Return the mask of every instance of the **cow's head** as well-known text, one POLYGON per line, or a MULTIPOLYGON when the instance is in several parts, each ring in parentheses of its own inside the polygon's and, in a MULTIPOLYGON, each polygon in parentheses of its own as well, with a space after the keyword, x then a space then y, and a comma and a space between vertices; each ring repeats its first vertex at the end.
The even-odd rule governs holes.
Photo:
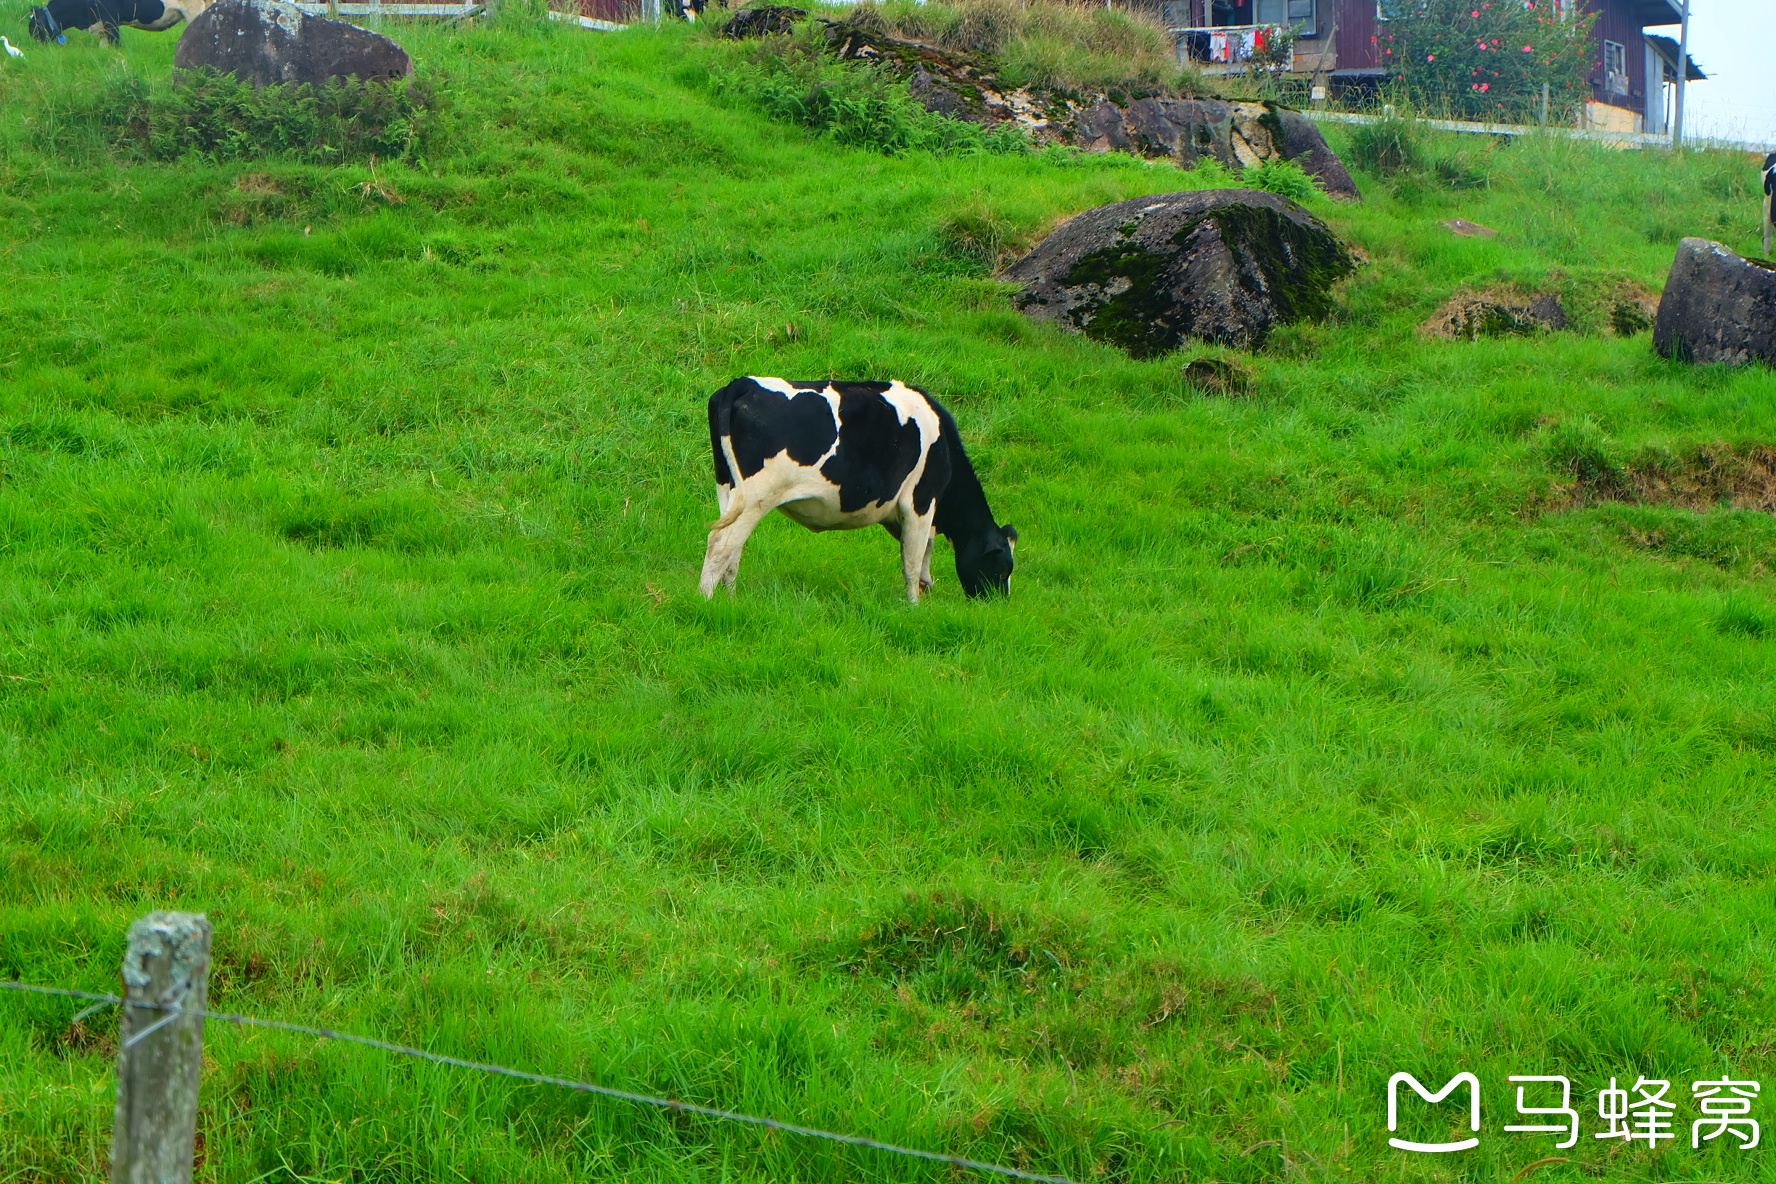
POLYGON ((30 9, 28 21, 28 30, 31 37, 40 42, 48 43, 53 40, 65 44, 66 40, 62 25, 46 7, 38 6, 30 9))
POLYGON ((956 565, 958 577, 967 596, 977 598, 993 594, 1008 595, 1014 563, 1014 550, 1018 535, 1014 527, 994 525, 989 529, 956 541, 956 565))

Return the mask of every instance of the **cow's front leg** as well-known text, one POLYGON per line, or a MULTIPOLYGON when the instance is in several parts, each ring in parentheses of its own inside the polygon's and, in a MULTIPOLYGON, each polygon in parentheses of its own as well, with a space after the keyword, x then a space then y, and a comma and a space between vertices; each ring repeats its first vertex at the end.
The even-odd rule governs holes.
POLYGON ((699 589, 706 598, 713 597, 717 584, 724 582, 732 589, 735 584, 743 549, 751 534, 762 519, 774 506, 757 502, 748 502, 734 522, 710 532, 699 589))
POLYGON ((933 515, 920 516, 908 512, 903 515, 900 532, 903 566, 909 602, 918 603, 924 591, 930 587, 929 560, 934 538, 933 515))

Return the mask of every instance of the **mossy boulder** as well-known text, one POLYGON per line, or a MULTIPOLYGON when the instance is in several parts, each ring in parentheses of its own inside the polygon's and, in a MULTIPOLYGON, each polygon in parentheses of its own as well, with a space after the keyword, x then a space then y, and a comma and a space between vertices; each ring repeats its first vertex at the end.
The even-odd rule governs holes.
POLYGON ((1004 274, 1027 285, 1014 301, 1027 315, 1120 347, 1136 357, 1154 356, 1193 340, 1250 348, 1261 346, 1273 328, 1298 321, 1322 319, 1333 310, 1333 284, 1356 268, 1352 255, 1322 222, 1301 206, 1277 195, 1249 189, 1191 191, 1142 197, 1089 210, 1064 223, 1004 274))

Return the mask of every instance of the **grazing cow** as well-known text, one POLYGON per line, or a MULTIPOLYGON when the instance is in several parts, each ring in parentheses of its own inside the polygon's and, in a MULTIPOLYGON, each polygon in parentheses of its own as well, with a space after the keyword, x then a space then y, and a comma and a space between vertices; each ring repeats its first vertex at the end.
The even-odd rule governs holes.
POLYGON ((961 587, 970 597, 1009 592, 1016 530, 996 523, 950 413, 926 393, 898 382, 801 382, 749 377, 733 381, 710 396, 708 413, 721 516, 711 530, 700 586, 704 596, 712 596, 719 581, 734 586, 744 544, 762 518, 776 508, 810 530, 852 529, 880 523, 899 540, 908 599, 916 603, 931 586, 930 565, 936 533, 951 538, 961 587))
POLYGON ((1767 156, 1762 172, 1764 197, 1763 212, 1763 254, 1768 259, 1772 253, 1773 205, 1776 201, 1776 153, 1772 153, 1767 156))
POLYGON ((182 21, 193 20, 210 5, 211 0, 53 0, 46 6, 33 7, 30 11, 28 28, 32 37, 41 42, 57 41, 65 43, 65 29, 86 29, 114 46, 120 42, 119 29, 124 26, 151 31, 164 31, 182 21))

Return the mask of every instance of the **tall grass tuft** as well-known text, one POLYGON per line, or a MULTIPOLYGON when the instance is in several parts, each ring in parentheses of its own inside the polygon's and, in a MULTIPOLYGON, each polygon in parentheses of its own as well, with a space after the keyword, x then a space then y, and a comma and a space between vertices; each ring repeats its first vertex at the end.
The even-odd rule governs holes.
POLYGON ((1351 134, 1352 159, 1363 169, 1379 175, 1394 175, 1419 168, 1422 164, 1422 155, 1419 147, 1417 129, 1412 121, 1397 116, 1358 126, 1351 134))
POLYGON ((804 37, 777 44, 769 40, 732 65, 712 67, 707 76, 714 92, 755 106, 774 119, 802 126, 841 145, 865 148, 893 156, 921 150, 942 156, 1027 153, 1032 149, 1026 135, 1009 123, 990 128, 930 112, 909 95, 906 85, 871 65, 836 60, 824 54, 816 40, 804 37))
POLYGON ((1194 73, 1180 70, 1161 24, 1144 12, 1059 3, 1048 0, 951 0, 918 4, 910 0, 867 0, 854 8, 850 19, 865 28, 896 37, 924 42, 949 52, 991 57, 1005 80, 1020 85, 1076 91, 1100 90, 1130 94, 1173 92, 1201 93, 1200 81, 1194 73))

